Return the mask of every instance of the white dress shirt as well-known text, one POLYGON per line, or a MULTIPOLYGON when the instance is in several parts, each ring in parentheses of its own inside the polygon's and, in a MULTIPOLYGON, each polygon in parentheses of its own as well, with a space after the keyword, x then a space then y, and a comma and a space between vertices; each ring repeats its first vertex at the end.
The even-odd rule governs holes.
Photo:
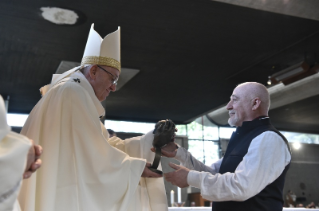
POLYGON ((223 158, 214 163, 210 166, 207 166, 193 157, 186 149, 180 147, 177 151, 175 159, 179 160, 183 166, 192 169, 189 173, 187 179, 188 185, 201 189, 201 194, 205 199, 213 201, 244 201, 254 196, 279 177, 285 168, 290 162, 291 156, 287 146, 283 139, 276 133, 271 131, 270 131, 266 131, 253 139, 248 149, 247 153, 237 167, 234 173, 229 172, 222 174, 218 174, 223 158))

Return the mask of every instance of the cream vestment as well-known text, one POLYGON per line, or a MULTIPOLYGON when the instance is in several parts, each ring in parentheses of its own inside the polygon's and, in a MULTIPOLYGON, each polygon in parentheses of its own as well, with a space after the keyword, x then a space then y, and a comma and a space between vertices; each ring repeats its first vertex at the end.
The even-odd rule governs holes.
POLYGON ((63 74, 54 76, 51 85, 45 87, 42 91, 43 97, 33 109, 21 132, 43 147, 44 152, 41 158, 43 165, 31 179, 24 181, 19 198, 20 204, 23 211, 138 211, 146 210, 159 211, 168 210, 163 178, 140 178, 145 166, 145 161, 152 162, 155 154, 150 151, 154 134, 150 133, 143 136, 125 140, 114 137, 109 139, 107 131, 98 118, 104 115, 104 109, 94 93, 93 89, 82 73, 75 71, 77 67, 63 74))
POLYGON ((4 103, 2 98, 0 95, 0 169, 0 211, 6 211, 19 210, 19 206, 16 199, 18 195, 22 179, 22 176, 25 170, 26 162, 27 155, 31 145, 30 141, 25 137, 19 134, 10 131, 10 127, 7 125, 6 118, 6 112, 4 108, 4 103))

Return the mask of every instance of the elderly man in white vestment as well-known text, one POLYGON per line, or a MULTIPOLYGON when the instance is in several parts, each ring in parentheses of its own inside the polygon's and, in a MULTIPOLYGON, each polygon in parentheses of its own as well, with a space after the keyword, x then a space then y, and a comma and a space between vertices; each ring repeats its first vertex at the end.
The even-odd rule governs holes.
POLYGON ((146 210, 163 211, 168 209, 164 184, 162 176, 147 169, 154 158, 154 154, 151 150, 154 134, 150 132, 143 136, 125 140, 114 137, 110 138, 107 131, 99 118, 103 116, 105 111, 101 103, 110 93, 116 91, 116 83, 120 75, 121 68, 120 63, 120 29, 102 38, 94 29, 92 24, 81 65, 62 74, 53 75, 51 84, 41 88, 42 98, 33 109, 21 132, 43 146, 46 151, 42 158, 44 166, 33 178, 23 184, 19 199, 23 211, 141 211, 146 210))
POLYGON ((19 211, 20 209, 19 205, 16 199, 18 195, 22 179, 26 179, 30 177, 32 173, 41 166, 41 160, 37 158, 41 153, 42 150, 40 146, 33 145, 31 140, 24 136, 11 131, 6 121, 6 113, 5 109, 4 102, 0 95, 0 169, 1 167, 0 176, 0 211, 19 211))

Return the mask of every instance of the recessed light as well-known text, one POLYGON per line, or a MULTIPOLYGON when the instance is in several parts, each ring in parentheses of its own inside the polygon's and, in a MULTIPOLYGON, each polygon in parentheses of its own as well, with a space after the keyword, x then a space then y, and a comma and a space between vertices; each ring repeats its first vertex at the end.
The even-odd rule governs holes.
POLYGON ((84 22, 86 19, 84 14, 78 11, 73 10, 64 8, 54 7, 42 7, 39 9, 43 12, 41 14, 44 19, 52 23, 59 25, 78 25, 80 21, 81 22, 84 22))

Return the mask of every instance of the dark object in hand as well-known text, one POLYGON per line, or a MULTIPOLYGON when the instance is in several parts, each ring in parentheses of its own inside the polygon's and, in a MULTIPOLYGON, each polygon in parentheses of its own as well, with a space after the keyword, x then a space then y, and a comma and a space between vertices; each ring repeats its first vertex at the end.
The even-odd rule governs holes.
POLYGON ((174 141, 175 135, 175 131, 176 131, 174 122, 172 120, 166 119, 168 120, 162 120, 157 123, 153 132, 154 136, 153 144, 154 148, 162 147, 169 143, 170 142, 174 141))
POLYGON ((153 132, 154 136, 153 145, 156 151, 155 153, 155 157, 152 165, 149 169, 159 174, 162 174, 162 171, 158 170, 157 170, 161 157, 161 147, 162 147, 169 143, 174 141, 176 128, 174 123, 172 120, 166 119, 168 120, 162 120, 157 123, 153 132))

